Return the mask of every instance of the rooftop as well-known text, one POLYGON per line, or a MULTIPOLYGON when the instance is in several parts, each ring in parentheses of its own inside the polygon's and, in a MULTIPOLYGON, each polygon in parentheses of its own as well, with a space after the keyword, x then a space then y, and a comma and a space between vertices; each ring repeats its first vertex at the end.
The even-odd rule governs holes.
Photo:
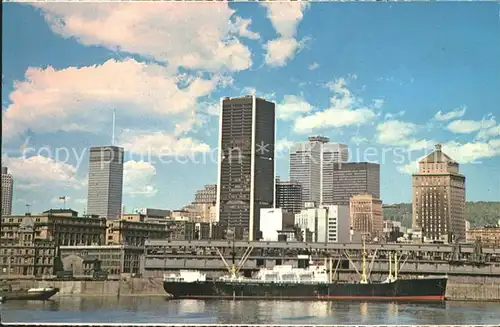
POLYGON ((457 164, 457 162, 443 152, 442 153, 442 148, 441 144, 436 144, 435 146, 435 150, 423 158, 418 162, 423 163, 440 163, 457 164))

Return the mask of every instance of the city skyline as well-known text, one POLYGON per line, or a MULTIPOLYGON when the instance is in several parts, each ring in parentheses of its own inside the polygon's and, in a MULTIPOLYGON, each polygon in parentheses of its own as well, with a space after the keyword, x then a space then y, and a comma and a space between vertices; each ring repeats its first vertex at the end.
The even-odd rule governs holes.
POLYGON ((59 196, 68 196, 66 206, 82 212, 87 197, 88 147, 109 144, 112 137, 111 114, 116 109, 117 145, 125 148, 123 203, 129 208, 144 207, 179 209, 191 202, 196 190, 217 182, 217 161, 160 164, 155 155, 164 151, 183 156, 195 153, 198 158, 218 148, 219 98, 254 94, 276 103, 276 175, 288 180, 288 150, 294 142, 305 142, 308 136, 325 135, 331 143, 346 143, 355 161, 371 161, 357 155, 372 150, 371 160, 380 162, 381 199, 386 204, 412 201, 411 173, 416 171, 414 162, 432 151, 436 143, 442 143, 444 152, 460 163, 461 173, 467 176, 467 200, 500 200, 500 126, 498 122, 500 95, 494 91, 500 83, 500 23, 497 4, 491 3, 461 3, 437 4, 428 9, 421 5, 399 3, 355 6, 351 4, 256 4, 220 3, 204 11, 186 9, 186 4, 156 4, 157 10, 138 9, 132 4, 94 4, 95 13, 88 13, 78 5, 4 3, 4 36, 2 89, 3 141, 3 164, 15 178, 13 212, 22 213, 30 203, 34 213, 59 205, 59 196), (105 18, 115 25, 125 20, 128 13, 133 13, 145 32, 120 38, 104 25, 105 18), (195 37, 199 28, 213 31, 223 50, 211 55, 215 42, 195 37), (54 156, 57 148, 69 149, 69 160, 56 162, 54 156), (184 17, 185 28, 172 32, 171 24, 184 17), (156 162, 139 160, 147 148, 156 162), (404 153, 406 160, 396 163, 394 149, 404 153), (93 22, 93 28, 84 30, 79 21, 93 22), (114 6, 120 7, 124 16, 110 14, 114 6), (35 149, 25 158, 20 155, 26 147, 35 149), (40 150, 47 145, 52 157, 40 150), (323 11, 320 6, 331 6, 333 10, 323 11), (182 39, 192 39, 191 44, 182 44, 182 39), (166 30, 173 33, 165 40, 166 30), (76 168, 80 156, 82 164, 76 168))

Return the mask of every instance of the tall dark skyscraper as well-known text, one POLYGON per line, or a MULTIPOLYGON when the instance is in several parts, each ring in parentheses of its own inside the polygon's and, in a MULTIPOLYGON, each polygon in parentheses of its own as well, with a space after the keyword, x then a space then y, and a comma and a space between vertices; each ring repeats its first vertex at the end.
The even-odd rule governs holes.
POLYGON ((220 223, 235 231, 237 239, 256 240, 260 239, 260 208, 273 208, 274 190, 274 182, 275 124, 275 104, 264 99, 253 96, 246 96, 238 98, 222 98, 221 103, 221 110, 219 134, 219 156, 217 199, 220 223))
POLYGON ((89 158, 89 170, 87 210, 88 214, 97 215, 111 219, 119 219, 121 214, 122 206, 123 176, 124 148, 113 146, 103 146, 101 147, 91 147, 89 158))

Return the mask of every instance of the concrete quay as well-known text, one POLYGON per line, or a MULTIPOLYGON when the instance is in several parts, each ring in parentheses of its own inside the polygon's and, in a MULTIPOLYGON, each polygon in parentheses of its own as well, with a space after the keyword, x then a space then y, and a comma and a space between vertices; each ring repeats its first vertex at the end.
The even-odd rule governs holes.
MULTIPOLYGON (((132 324, 122 323, 33 323, 11 322, 0 323, 0 326, 5 327, 82 327, 300 327, 368 327, 398 327, 402 326, 423 327, 464 327, 464 325, 401 325, 402 324, 396 325, 342 325, 338 324, 334 325, 324 325, 320 324, 314 325, 309 325, 301 324, 303 325, 291 324, 186 324, 182 323, 178 324, 165 323, 167 324, 151 323, 136 323, 132 324)), ((498 327, 498 325, 481 325, 481 327, 498 327)))
MULTIPOLYGON (((104 297, 109 296, 116 297, 139 296, 156 296, 167 297, 166 293, 163 289, 162 278, 131 278, 126 280, 104 281, 22 281, 23 286, 28 287, 46 287, 51 286, 60 288, 60 292, 53 297, 53 299, 63 298, 69 296, 79 296, 86 297, 97 296, 104 297)), ((446 294, 446 300, 489 301, 500 301, 500 278, 482 277, 458 277, 450 276, 446 294)), ((355 280, 356 276, 350 276, 345 274, 340 276, 340 280, 355 280)))
MULTIPOLYGON (((0 326, 5 327, 85 327, 299 327, 356 327, 354 326, 363 327, 397 327, 401 326, 424 327, 463 327, 464 325, 401 325, 402 324, 396 325, 342 325, 338 324, 334 325, 324 325, 322 324, 312 325, 282 324, 190 324, 180 323, 176 324, 168 323, 164 324, 156 323, 136 323, 132 324, 122 323, 33 323, 11 322, 0 323, 0 326)), ((481 327, 498 327, 498 325, 481 325, 481 327)))

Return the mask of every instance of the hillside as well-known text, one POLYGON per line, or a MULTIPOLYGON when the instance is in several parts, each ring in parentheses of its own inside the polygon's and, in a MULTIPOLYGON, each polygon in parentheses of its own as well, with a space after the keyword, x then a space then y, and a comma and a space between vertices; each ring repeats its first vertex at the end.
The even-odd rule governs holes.
MULTIPOLYGON (((496 225, 500 217, 500 202, 488 202, 480 201, 478 202, 466 202, 466 206, 467 218, 472 226, 496 225)), ((384 206, 384 220, 392 220, 401 221, 404 226, 411 227, 412 219, 412 205, 409 203, 402 203, 384 206)))

